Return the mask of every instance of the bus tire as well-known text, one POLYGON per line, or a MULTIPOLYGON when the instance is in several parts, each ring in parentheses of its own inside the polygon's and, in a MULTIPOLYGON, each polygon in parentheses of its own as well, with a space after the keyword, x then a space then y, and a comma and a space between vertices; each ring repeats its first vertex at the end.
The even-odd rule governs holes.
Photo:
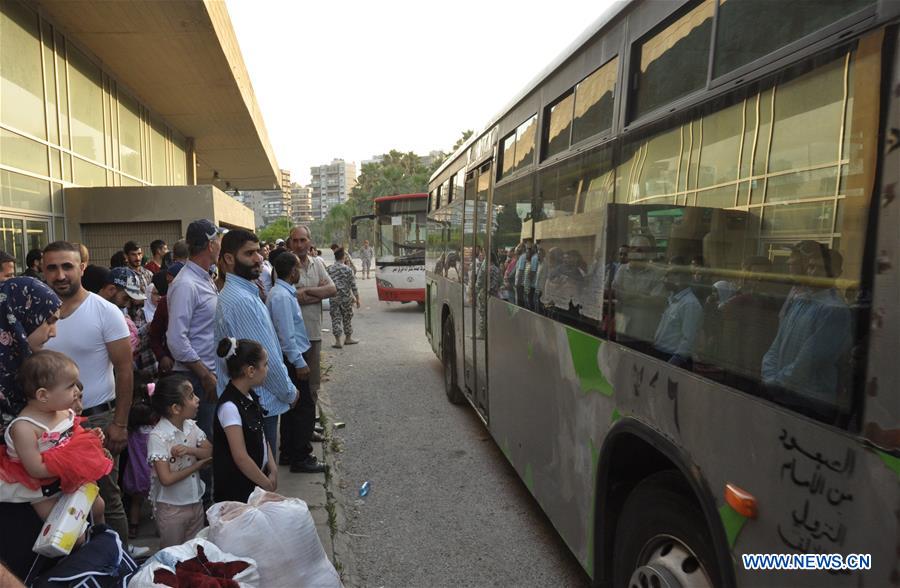
POLYGON ((455 336, 452 320, 448 317, 444 322, 442 329, 443 336, 442 349, 442 358, 445 393, 448 400, 453 404, 462 404, 465 399, 458 385, 457 378, 457 370, 455 348, 455 336))
POLYGON ((670 470, 653 474, 639 483, 626 499, 615 531, 613 566, 613 586, 635 588, 646 586, 687 587, 693 586, 714 588, 721 585, 713 543, 698 505, 688 497, 690 490, 678 472, 670 470))

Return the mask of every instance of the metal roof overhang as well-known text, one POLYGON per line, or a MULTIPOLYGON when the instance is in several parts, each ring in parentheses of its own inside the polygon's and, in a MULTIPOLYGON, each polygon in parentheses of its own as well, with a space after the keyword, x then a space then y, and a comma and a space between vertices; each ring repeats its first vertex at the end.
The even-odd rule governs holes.
POLYGON ((214 184, 224 190, 226 182, 237 189, 266 189, 280 186, 280 173, 224 1, 220 0, 34 0, 42 12, 72 40, 92 53, 114 77, 151 109, 182 134, 193 139, 197 162, 197 183, 214 184))

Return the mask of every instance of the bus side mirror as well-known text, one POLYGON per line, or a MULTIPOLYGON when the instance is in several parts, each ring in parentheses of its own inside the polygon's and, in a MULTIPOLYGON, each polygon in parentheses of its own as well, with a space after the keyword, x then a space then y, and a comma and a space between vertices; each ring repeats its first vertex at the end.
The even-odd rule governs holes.
POLYGON ((350 228, 350 237, 353 241, 357 239, 358 227, 357 225, 353 224, 350 228))

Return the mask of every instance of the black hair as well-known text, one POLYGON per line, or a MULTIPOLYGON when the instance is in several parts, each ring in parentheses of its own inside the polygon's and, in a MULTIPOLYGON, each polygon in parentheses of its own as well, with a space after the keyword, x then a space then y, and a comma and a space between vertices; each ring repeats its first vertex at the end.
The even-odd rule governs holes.
POLYGON ((166 244, 165 240, 158 239, 151 242, 150 245, 151 254, 156 255, 158 251, 162 249, 166 244))
POLYGON ((110 261, 110 269, 118 267, 127 267, 127 262, 126 255, 124 251, 118 251, 111 256, 110 261))
POLYGON ((276 256, 275 260, 272 264, 273 268, 272 277, 272 285, 275 285, 275 280, 279 278, 285 280, 288 278, 293 271, 299 264, 299 259, 294 253, 287 251, 283 251, 280 255, 276 256))
POLYGON ((338 249, 334 251, 334 256, 337 261, 343 260, 345 256, 345 252, 343 248, 338 248, 338 249))
POLYGON ((166 296, 169 284, 167 277, 167 270, 161 270, 154 274, 151 281, 156 290, 160 296, 166 296))
POLYGON ((155 420, 154 415, 154 411, 150 403, 150 398, 147 382, 137 374, 135 374, 133 391, 132 404, 130 409, 128 419, 128 427, 129 431, 137 431, 140 427, 153 425, 155 420))
POLYGON ((172 260, 187 260, 191 254, 190 248, 185 239, 179 239, 174 243, 170 252, 172 260))
POLYGON ((157 383, 153 394, 150 398, 150 403, 154 413, 160 417, 168 417, 170 408, 174 404, 182 405, 187 391, 191 386, 191 382, 186 376, 178 374, 173 374, 160 379, 157 383))
POLYGON ((26 267, 31 268, 36 261, 42 260, 43 252, 40 248, 36 248, 29 251, 26 256, 26 267))
POLYGON ((241 376, 245 366, 252 366, 256 367, 262 361, 264 354, 264 350, 261 344, 257 341, 246 339, 237 339, 234 345, 232 339, 228 338, 224 338, 219 341, 216 351, 217 355, 225 360, 229 378, 237 378, 241 376), (229 355, 232 351, 234 346, 234 353, 229 355))
POLYGON ((245 243, 250 242, 258 243, 259 239, 253 232, 242 229, 233 229, 224 235, 222 239, 220 256, 224 257, 226 253, 236 256, 239 250, 243 247, 245 243))
POLYGON ((275 248, 269 253, 268 260, 270 264, 274 265, 275 259, 289 250, 281 248, 275 248))
POLYGON ((127 241, 122 248, 123 252, 127 254, 136 251, 141 248, 136 242, 132 241, 127 241))
POLYGON ((4 251, 0 251, 0 265, 11 262, 15 263, 16 260, 17 259, 10 254, 4 251))
POLYGON ((77 244, 66 241, 56 241, 49 244, 44 248, 43 253, 45 254, 49 252, 58 252, 60 251, 77 253, 80 258, 81 250, 77 244))

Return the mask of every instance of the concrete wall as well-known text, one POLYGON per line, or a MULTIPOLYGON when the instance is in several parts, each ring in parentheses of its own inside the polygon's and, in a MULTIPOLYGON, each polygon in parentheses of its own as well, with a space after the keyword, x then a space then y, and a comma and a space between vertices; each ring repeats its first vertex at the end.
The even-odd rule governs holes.
POLYGON ((191 221, 201 218, 209 218, 217 224, 231 228, 244 228, 255 230, 254 212, 213 186, 207 185, 190 186, 116 187, 82 188, 69 188, 64 190, 67 232, 69 241, 79 242, 83 240, 82 225, 97 223, 138 223, 172 221, 180 221, 182 236, 191 221))

